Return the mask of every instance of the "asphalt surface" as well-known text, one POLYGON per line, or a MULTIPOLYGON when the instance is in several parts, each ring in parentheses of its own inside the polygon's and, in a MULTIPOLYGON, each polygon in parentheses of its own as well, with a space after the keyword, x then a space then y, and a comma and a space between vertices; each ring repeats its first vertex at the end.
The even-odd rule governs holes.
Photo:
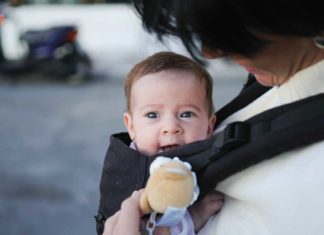
MULTIPOLYGON (((115 80, 97 82, 79 86, 73 86, 65 84, 45 83, 41 84, 35 83, 12 85, 0 84, 0 235, 74 235, 95 234, 95 223, 93 217, 96 213, 99 199, 99 183, 101 170, 110 134, 125 130, 122 121, 122 115, 125 106, 124 102, 122 82, 115 80)), ((232 79, 228 81, 215 81, 214 98, 217 108, 231 99, 239 90, 244 81, 236 79, 232 79)))

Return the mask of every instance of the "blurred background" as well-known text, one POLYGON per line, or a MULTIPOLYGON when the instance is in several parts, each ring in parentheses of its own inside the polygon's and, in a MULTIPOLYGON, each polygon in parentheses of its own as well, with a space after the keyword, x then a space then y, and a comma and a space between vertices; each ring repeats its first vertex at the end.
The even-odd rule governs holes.
MULTIPOLYGON (((163 44, 159 43, 155 37, 146 33, 130 5, 122 1, 86 0, 15 0, 11 2, 1 2, 0 13, 0 234, 13 235, 23 234, 28 235, 62 235, 95 234, 95 222, 93 217, 97 211, 99 196, 99 184, 101 170, 110 135, 116 132, 126 131, 121 120, 124 109, 123 79, 134 64, 157 51, 170 50, 189 56, 179 41, 173 38, 167 38, 163 44)), ((214 99, 217 110, 238 93, 247 75, 243 70, 226 60, 214 60, 207 66, 214 79, 214 99)))

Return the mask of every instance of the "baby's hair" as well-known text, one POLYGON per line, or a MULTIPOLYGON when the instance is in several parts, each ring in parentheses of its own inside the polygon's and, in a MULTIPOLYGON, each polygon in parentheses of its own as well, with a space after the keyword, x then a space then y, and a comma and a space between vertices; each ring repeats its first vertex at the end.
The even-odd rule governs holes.
POLYGON ((191 59, 185 56, 181 55, 171 52, 159 52, 152 55, 135 65, 128 74, 124 84, 124 89, 127 102, 127 110, 130 111, 130 105, 131 90, 134 82, 138 80, 142 77, 148 74, 156 73, 162 71, 172 70, 179 71, 184 71, 193 73, 198 80, 204 82, 205 86, 206 94, 207 98, 209 115, 212 115, 214 112, 214 107, 212 97, 213 82, 212 78, 206 69, 202 65, 191 59))

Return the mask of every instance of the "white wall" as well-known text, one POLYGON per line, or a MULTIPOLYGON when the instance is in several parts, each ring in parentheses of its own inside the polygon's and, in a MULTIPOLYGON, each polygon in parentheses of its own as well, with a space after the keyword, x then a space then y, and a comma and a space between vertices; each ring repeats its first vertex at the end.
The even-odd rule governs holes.
MULTIPOLYGON (((165 50, 171 50, 183 54, 188 55, 181 43, 175 39, 166 40, 166 44, 162 44, 152 35, 150 35, 143 30, 140 20, 135 14, 131 6, 122 4, 100 4, 96 5, 39 5, 23 6, 12 8, 12 22, 8 21, 2 28, 4 37, 3 42, 6 55, 10 58, 17 58, 24 52, 20 42, 17 41, 17 26, 19 31, 31 29, 43 29, 51 26, 63 24, 76 24, 79 28, 79 41, 81 46, 90 56, 94 63, 94 69, 96 73, 103 74, 110 79, 119 79, 125 76, 129 70, 135 63, 156 51, 165 50)), ((217 69, 216 75, 221 73, 225 78, 236 76, 242 73, 242 70, 222 61, 218 61, 212 64, 211 69, 217 69)))

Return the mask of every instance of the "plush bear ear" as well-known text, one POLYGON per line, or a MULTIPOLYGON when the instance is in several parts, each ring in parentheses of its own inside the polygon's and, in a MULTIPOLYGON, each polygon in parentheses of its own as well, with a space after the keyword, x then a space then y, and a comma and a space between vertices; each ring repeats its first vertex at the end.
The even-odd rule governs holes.
POLYGON ((154 210, 150 207, 149 203, 147 193, 144 191, 141 196, 140 201, 140 207, 142 214, 145 214, 143 215, 151 213, 154 210))

